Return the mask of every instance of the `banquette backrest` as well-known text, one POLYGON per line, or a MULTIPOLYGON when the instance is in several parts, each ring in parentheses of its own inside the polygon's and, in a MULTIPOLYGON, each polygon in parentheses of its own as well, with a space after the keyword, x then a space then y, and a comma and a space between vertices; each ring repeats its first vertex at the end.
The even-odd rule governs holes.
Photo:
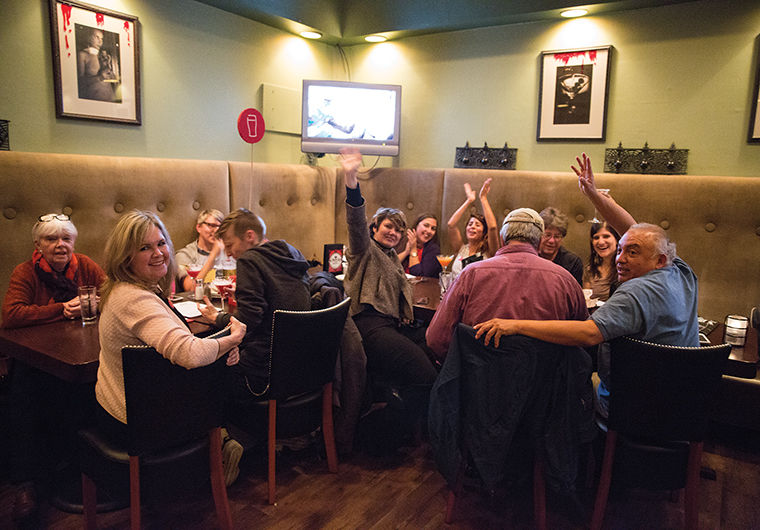
MULTIPOLYGON (((102 263, 105 238, 122 213, 134 208, 153 210, 163 218, 178 249, 195 238, 195 219, 201 210, 215 207, 225 212, 243 206, 264 217, 270 239, 283 238, 299 248, 307 258, 321 259, 324 243, 346 243, 345 190, 340 169, 298 165, 10 152, 0 152, 0 229, 7 240, 0 261, 0 292, 5 293, 12 268, 32 255, 31 227, 41 213, 58 212, 70 214, 79 231, 76 249, 102 263)), ((678 254, 690 264, 700 280, 700 315, 720 320, 728 313, 747 314, 760 298, 760 178, 729 177, 598 174, 597 185, 604 188, 638 220, 661 225, 677 244, 678 254)), ((511 171, 464 169, 422 169, 378 168, 360 174, 361 189, 366 199, 369 218, 380 205, 401 208, 410 223, 425 211, 438 215, 442 249, 451 253, 446 235, 446 220, 464 201, 463 183, 469 182, 476 193, 486 178, 494 178, 489 199, 499 223, 512 208, 556 206, 569 216, 569 229, 564 244, 587 261, 589 253, 588 232, 595 211, 578 189, 577 180, 570 172, 511 171)), ((471 209, 481 210, 478 200, 471 209)))
POLYGON ((199 212, 208 208, 217 208, 226 212, 229 208, 229 182, 227 161, 210 161, 10 152, 0 152, 0 230, 6 239, 0 263, 0 288, 4 296, 11 272, 18 263, 30 259, 33 248, 31 230, 39 215, 52 212, 69 214, 79 233, 75 249, 102 264, 105 242, 108 234, 122 214, 136 208, 154 211, 160 215, 171 235, 176 247, 180 248, 193 239, 195 220, 199 212))

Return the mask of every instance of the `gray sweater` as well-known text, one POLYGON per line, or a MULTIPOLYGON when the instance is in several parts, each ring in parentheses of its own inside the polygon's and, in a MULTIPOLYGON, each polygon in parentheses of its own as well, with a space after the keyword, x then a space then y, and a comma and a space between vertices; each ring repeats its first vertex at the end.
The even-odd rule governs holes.
POLYGON ((349 243, 347 251, 348 271, 344 281, 346 293, 351 297, 350 315, 354 316, 370 306, 380 313, 402 320, 413 320, 412 302, 413 298, 412 286, 408 281, 402 266, 394 249, 385 249, 370 238, 365 210, 366 201, 356 207, 346 204, 346 214, 349 236, 349 243))

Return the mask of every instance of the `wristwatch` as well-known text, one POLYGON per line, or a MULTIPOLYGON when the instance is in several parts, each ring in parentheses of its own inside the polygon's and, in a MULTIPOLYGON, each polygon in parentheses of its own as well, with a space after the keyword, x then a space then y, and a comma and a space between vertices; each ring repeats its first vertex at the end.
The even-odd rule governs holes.
POLYGON ((415 250, 411 252, 411 256, 416 257, 418 256, 418 252, 415 250))

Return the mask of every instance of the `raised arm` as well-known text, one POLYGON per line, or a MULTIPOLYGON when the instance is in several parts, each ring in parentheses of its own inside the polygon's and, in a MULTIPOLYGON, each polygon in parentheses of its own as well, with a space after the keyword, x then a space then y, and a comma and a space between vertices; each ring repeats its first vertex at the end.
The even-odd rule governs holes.
POLYGON ((341 153, 340 160, 344 175, 344 181, 347 188, 356 189, 358 185, 358 177, 357 179, 358 170, 362 163, 362 154, 355 148, 342 148, 341 153))
POLYGON ((363 254, 370 245, 370 241, 365 211, 365 201, 361 194, 357 176, 358 170, 362 163, 362 156, 356 148, 343 148, 341 152, 340 160, 346 188, 346 217, 349 239, 347 256, 350 261, 350 256, 363 254))
POLYGON ((466 198, 463 204, 452 214, 447 223, 449 241, 451 245, 453 252, 458 252, 461 246, 464 244, 461 233, 458 227, 458 224, 466 210, 475 200, 476 196, 469 183, 465 183, 464 187, 466 198))
POLYGON ((627 211, 609 196, 600 192, 596 187, 590 159, 584 152, 580 157, 575 157, 579 167, 571 166, 571 168, 579 178, 579 186, 583 194, 587 196, 601 216, 622 236, 636 221, 627 211))
POLYGON ((499 238, 499 230, 498 223, 487 198, 493 178, 488 178, 484 183, 480 190, 479 195, 486 223, 488 247, 488 255, 492 257, 501 246, 499 238))

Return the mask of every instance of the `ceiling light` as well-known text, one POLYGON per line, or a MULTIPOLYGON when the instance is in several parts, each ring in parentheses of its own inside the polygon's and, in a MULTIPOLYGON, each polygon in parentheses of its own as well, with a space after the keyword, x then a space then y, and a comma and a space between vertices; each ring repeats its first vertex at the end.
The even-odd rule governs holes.
POLYGON ((323 36, 320 32, 314 31, 303 31, 299 34, 303 37, 309 39, 319 39, 323 36))
POLYGON ((365 37, 365 41, 372 43, 386 42, 387 38, 387 37, 383 35, 377 34, 373 34, 375 35, 369 35, 365 37))
POLYGON ((571 18, 580 17, 588 14, 588 10, 584 9, 578 9, 569 9, 561 12, 560 15, 566 18, 571 18))

